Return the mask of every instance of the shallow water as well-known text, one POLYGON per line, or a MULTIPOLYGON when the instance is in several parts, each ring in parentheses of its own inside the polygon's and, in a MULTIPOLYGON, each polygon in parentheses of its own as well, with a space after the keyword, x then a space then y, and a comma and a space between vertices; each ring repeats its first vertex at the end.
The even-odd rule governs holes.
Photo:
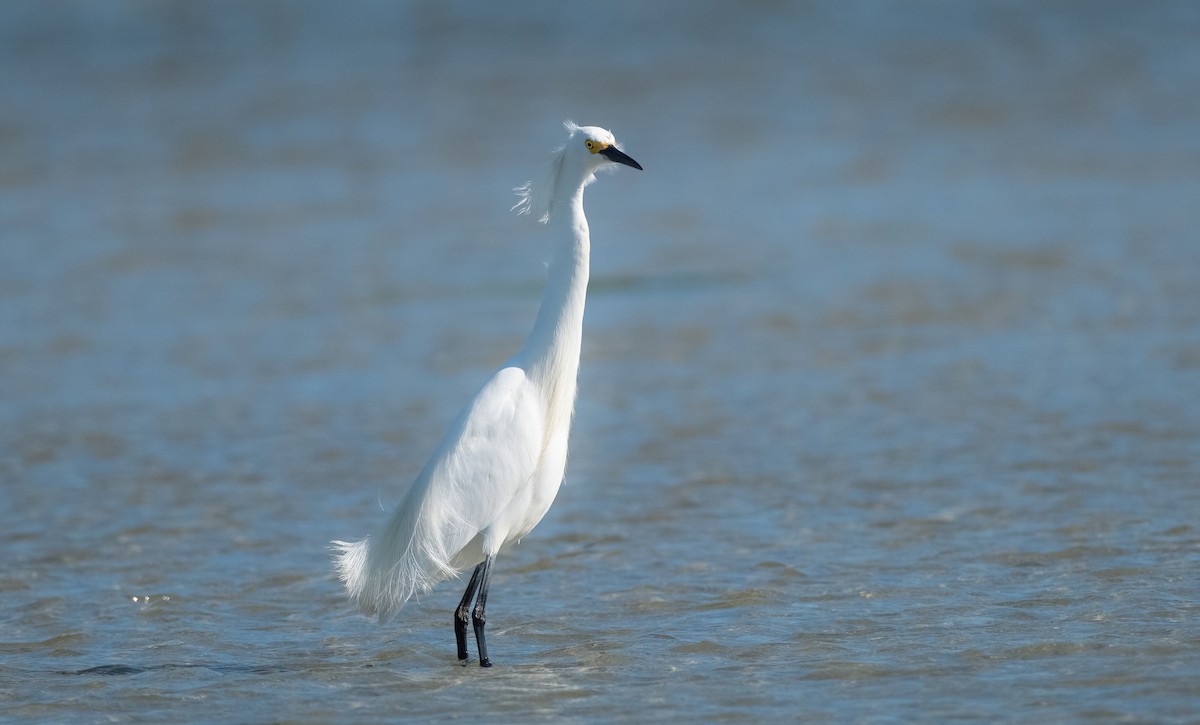
POLYGON ((0 542, 0 719, 75 722, 493 720, 1192 721, 1200 710, 1200 288, 1195 206, 1200 190, 1200 13, 1192 3, 919 4, 611 4, 602 20, 590 5, 199 3, 28 3, 0 5, 0 542), (594 264, 570 468, 557 503, 537 530, 498 561, 488 605, 493 669, 457 667, 449 618, 462 586, 448 583, 383 627, 347 610, 328 564, 327 541, 363 535, 382 519, 475 386, 522 341, 538 304, 546 239, 530 220, 509 215, 510 189, 533 173, 566 118, 609 126, 647 170, 604 177, 588 191, 594 264))

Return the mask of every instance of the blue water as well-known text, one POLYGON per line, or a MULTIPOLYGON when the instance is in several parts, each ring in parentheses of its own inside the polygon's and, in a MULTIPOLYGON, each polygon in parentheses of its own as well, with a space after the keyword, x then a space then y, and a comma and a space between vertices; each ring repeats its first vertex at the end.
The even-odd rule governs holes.
POLYGON ((1194 722, 1200 710, 1200 248, 1196 235, 1200 177, 1200 10, 1192 3, 534 3, 517 8, 480 3, 4 2, 0 12, 0 719, 27 722, 365 722, 393 720, 1073 721, 1194 722), (522 342, 544 283, 545 230, 509 212, 511 188, 533 175, 567 119, 609 127, 646 170, 604 176, 587 191, 594 255, 571 462, 557 503, 536 531, 498 560, 488 606, 492 670, 457 666, 449 618, 463 585, 449 582, 384 626, 348 610, 331 572, 327 541, 363 536, 383 519, 476 386, 522 342))

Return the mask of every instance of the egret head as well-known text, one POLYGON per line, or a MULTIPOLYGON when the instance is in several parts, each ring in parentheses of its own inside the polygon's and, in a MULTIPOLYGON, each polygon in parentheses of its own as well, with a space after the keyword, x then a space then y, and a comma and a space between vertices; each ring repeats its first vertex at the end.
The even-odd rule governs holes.
POLYGON ((520 198, 513 208, 520 214, 534 214, 540 222, 547 222, 551 216, 556 194, 570 193, 594 180, 595 171, 614 170, 618 164, 642 170, 641 165, 622 151, 610 131, 596 126, 581 126, 569 121, 563 124, 569 134, 567 142, 553 151, 551 162, 540 178, 530 181, 514 190, 520 198), (559 188, 562 183, 571 188, 559 188))
POLYGON ((607 167, 611 168, 610 164, 621 164, 642 170, 641 166, 633 159, 621 151, 611 132, 603 128, 592 126, 578 126, 568 121, 565 126, 571 134, 568 145, 574 141, 577 145, 581 143, 584 150, 593 157, 592 163, 599 169, 607 167))

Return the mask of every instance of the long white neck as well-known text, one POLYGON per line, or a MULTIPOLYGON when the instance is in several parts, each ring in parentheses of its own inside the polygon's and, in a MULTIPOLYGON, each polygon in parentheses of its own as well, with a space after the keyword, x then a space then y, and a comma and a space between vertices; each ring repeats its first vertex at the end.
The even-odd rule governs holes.
POLYGON ((546 398, 548 418, 569 421, 573 408, 580 353, 586 292, 589 276, 590 239, 588 226, 583 207, 584 182, 580 181, 575 187, 556 194, 549 223, 555 238, 549 261, 548 282, 532 333, 517 357, 529 376, 542 390, 546 398))

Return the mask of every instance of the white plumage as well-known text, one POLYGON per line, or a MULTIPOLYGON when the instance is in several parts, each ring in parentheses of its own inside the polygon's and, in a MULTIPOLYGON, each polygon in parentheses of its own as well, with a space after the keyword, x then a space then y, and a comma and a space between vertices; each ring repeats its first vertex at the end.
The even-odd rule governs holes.
POLYGON ((522 349, 487 381, 455 421, 387 523, 368 538, 357 542, 333 542, 336 568, 350 599, 365 612, 387 619, 411 597, 472 566, 477 566, 454 618, 459 659, 466 661, 466 615, 476 591, 479 595, 472 613, 481 665, 490 666, 482 627, 491 561, 506 543, 520 539, 540 521, 554 500, 565 472, 569 431, 574 404, 589 267, 590 241, 582 194, 598 170, 617 164, 642 168, 619 149, 610 131, 597 127, 581 127, 567 121, 568 141, 556 150, 543 176, 516 189, 521 199, 513 208, 554 226, 557 236, 550 256, 548 285, 532 332, 522 349))

